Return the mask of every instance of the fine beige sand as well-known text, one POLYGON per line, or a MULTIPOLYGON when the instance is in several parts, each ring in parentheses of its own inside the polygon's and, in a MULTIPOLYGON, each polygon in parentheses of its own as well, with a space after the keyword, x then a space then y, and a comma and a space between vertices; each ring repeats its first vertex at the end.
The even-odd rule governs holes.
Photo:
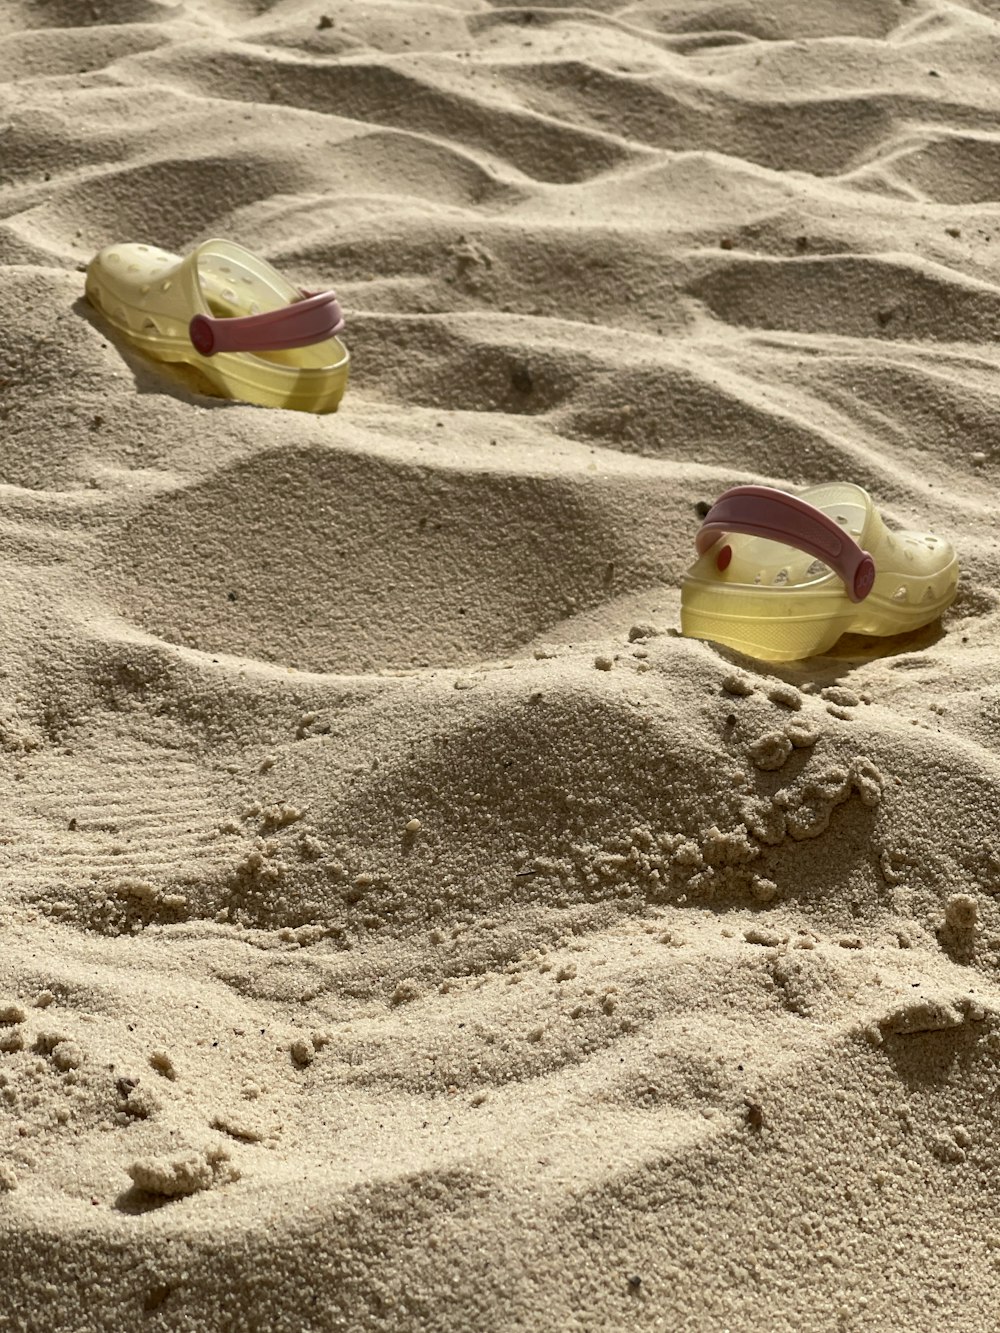
POLYGON ((673 1330, 986 1330, 1000 1322, 1000 908, 1000 507, 1000 5, 942 0, 535 0, 2 0, 0 30, 0 1328, 4 1333, 673 1330), (741 481, 794 488, 834 478, 865 485, 893 524, 933 529, 957 545, 963 580, 946 620, 904 640, 843 639, 832 656, 776 670, 679 635, 679 590, 703 504, 741 481), (320 418, 221 401, 193 376, 144 362, 84 302, 82 267, 102 245, 133 239, 183 252, 213 234, 241 241, 305 286, 335 285, 347 315, 353 379, 339 414, 320 418))

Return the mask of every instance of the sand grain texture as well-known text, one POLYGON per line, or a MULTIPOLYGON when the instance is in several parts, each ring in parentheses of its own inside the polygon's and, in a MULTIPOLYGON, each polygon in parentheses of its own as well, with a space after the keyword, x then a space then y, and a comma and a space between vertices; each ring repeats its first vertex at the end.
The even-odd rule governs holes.
POLYGON ((596 0, 586 7, 459 0, 4 0, 0 19, 0 1329, 19 1333, 619 1330, 981 1330, 1000 1319, 996 1097, 1000 1072, 1000 594, 996 490, 1000 467, 1000 8, 986 0, 596 0), (678 635, 679 588, 702 504, 738 481, 795 487, 841 477, 870 487, 892 522, 934 529, 958 545, 964 578, 945 624, 890 644, 844 639, 832 656, 778 673, 678 635), (335 283, 347 315, 354 377, 340 413, 322 419, 219 401, 192 375, 155 367, 112 339, 82 298, 84 263, 114 239, 185 249, 214 234, 241 240, 304 284, 335 283))

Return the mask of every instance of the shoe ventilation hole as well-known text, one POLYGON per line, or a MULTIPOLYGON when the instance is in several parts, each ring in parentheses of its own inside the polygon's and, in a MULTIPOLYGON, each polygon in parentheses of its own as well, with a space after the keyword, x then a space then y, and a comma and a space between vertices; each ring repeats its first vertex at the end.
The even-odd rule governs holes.
POLYGON ((938 539, 932 535, 925 538, 925 542, 929 549, 933 550, 938 543, 938 539))
POLYGON ((236 297, 235 292, 230 288, 226 288, 221 292, 223 299, 230 301, 235 301, 236 297))
POLYGON ((154 321, 147 317, 143 322, 141 331, 150 333, 154 336, 159 332, 158 328, 154 321))
POLYGON ((139 271, 139 266, 136 264, 129 264, 126 271, 134 273, 139 271))
POLYGON ((923 598, 923 602, 930 602, 936 600, 936 594, 933 586, 929 585, 928 586, 925 591, 923 598))
POLYGON ((166 292, 170 290, 172 283, 170 280, 167 280, 162 283, 161 288, 162 291, 166 292))
POLYGON ((786 584, 788 581, 788 576, 789 572, 786 567, 778 572, 774 578, 773 583, 776 585, 786 584))
POLYGON ((107 259, 109 263, 116 264, 120 262, 120 257, 117 252, 112 252, 108 254, 107 259))
POLYGON ((139 244, 136 248, 141 252, 148 252, 149 246, 139 244))
POLYGON ((758 571, 754 577, 753 581, 754 585, 760 585, 762 581, 763 577, 763 571, 758 571))
POLYGON ((829 573, 829 567, 819 559, 815 559, 808 567, 806 571, 806 575, 817 576, 829 573))
POLYGON ((836 521, 842 525, 846 525, 848 521, 847 517, 843 515, 836 515, 836 521))
POLYGON ((219 271, 223 273, 231 273, 231 269, 229 265, 225 264, 219 264, 219 271))
POLYGON ((253 285, 253 279, 249 276, 245 274, 240 274, 238 280, 248 285, 253 285))
POLYGON ((908 596, 906 587, 900 586, 892 595, 892 599, 894 602, 901 603, 906 601, 908 596))

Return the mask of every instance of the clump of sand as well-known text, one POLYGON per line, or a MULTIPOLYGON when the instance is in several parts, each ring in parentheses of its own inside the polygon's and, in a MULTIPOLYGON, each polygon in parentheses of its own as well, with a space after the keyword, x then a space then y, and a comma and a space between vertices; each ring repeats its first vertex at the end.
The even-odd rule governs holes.
POLYGON ((154 1157, 139 1159, 127 1166, 128 1174, 139 1191, 164 1199, 190 1195, 217 1185, 229 1183, 240 1178, 240 1172, 230 1163, 227 1149, 217 1144, 212 1144, 200 1152, 190 1152, 170 1157, 154 1157))

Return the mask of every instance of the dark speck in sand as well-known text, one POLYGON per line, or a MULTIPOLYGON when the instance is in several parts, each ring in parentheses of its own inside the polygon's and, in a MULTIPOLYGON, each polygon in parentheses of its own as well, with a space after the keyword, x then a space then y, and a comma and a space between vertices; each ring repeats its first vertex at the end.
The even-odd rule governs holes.
POLYGON ((533 378, 529 367, 522 363, 518 363, 511 370, 511 384, 517 392, 526 394, 531 392, 534 387, 533 378))

